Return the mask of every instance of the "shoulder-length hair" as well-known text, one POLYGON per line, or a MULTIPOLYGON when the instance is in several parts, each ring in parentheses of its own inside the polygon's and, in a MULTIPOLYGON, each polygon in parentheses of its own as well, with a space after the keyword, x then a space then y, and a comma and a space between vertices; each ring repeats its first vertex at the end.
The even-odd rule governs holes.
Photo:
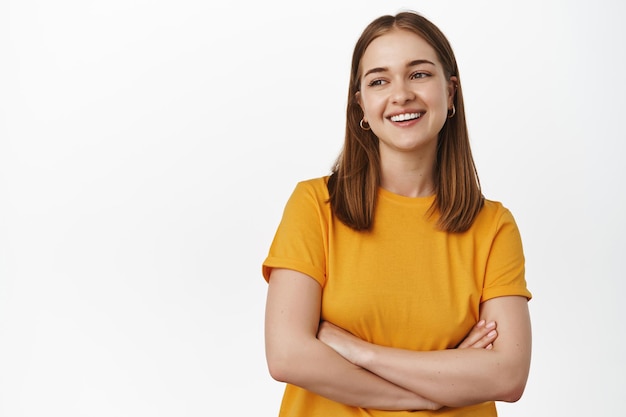
POLYGON ((430 21, 415 12, 403 12, 394 16, 386 15, 378 18, 368 25, 357 42, 353 53, 348 95, 345 142, 342 150, 334 165, 328 183, 330 202, 334 215, 345 224, 356 230, 370 230, 372 226, 381 174, 381 169, 378 139, 371 130, 363 130, 359 125, 363 112, 355 96, 361 87, 361 61, 366 49, 373 40, 395 29, 407 30, 420 36, 435 50, 448 80, 453 75, 457 78, 457 88, 453 100, 456 112, 452 118, 447 119, 439 134, 437 148, 434 178, 436 194, 431 213, 438 212, 437 226, 442 230, 450 232, 463 232, 469 228, 483 205, 483 198, 475 165, 471 152, 465 116, 462 92, 457 64, 452 48, 443 33, 430 21))

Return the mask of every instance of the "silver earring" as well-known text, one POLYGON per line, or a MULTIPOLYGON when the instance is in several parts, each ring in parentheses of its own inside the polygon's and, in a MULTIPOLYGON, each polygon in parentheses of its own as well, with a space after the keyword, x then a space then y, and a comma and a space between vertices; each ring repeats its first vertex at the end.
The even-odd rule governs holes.
POLYGON ((456 110, 454 105, 453 103, 452 109, 452 113, 447 116, 449 120, 455 116, 456 112, 456 110))
POLYGON ((368 123, 363 119, 362 118, 359 124, 362 129, 367 131, 371 129, 368 123))

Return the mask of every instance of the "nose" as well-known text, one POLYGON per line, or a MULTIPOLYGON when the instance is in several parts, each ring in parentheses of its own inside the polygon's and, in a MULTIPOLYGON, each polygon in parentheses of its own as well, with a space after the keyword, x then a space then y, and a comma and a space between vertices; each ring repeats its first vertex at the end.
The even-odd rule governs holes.
POLYGON ((407 82, 396 82, 393 86, 392 94, 391 98, 394 104, 403 104, 414 99, 415 98, 415 94, 411 89, 407 82))

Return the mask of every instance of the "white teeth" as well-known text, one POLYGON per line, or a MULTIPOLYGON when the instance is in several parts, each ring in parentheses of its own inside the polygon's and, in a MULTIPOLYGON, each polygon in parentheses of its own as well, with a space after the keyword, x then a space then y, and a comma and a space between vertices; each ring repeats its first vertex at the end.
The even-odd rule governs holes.
POLYGON ((390 120, 394 122, 399 122, 416 119, 420 117, 421 117, 421 113, 404 113, 406 114, 402 114, 391 116, 390 120))

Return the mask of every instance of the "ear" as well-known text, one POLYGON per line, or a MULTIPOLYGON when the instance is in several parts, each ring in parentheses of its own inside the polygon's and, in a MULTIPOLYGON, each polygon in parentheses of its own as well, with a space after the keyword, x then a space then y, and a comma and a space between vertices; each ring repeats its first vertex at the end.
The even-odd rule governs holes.
POLYGON ((361 96, 360 90, 355 93, 355 100, 359 105, 361 108, 362 110, 363 108, 363 106, 361 96))
POLYGON ((449 107, 451 107, 454 101, 455 96, 458 84, 458 79, 456 76, 452 76, 449 78, 448 85, 448 103, 449 107))

